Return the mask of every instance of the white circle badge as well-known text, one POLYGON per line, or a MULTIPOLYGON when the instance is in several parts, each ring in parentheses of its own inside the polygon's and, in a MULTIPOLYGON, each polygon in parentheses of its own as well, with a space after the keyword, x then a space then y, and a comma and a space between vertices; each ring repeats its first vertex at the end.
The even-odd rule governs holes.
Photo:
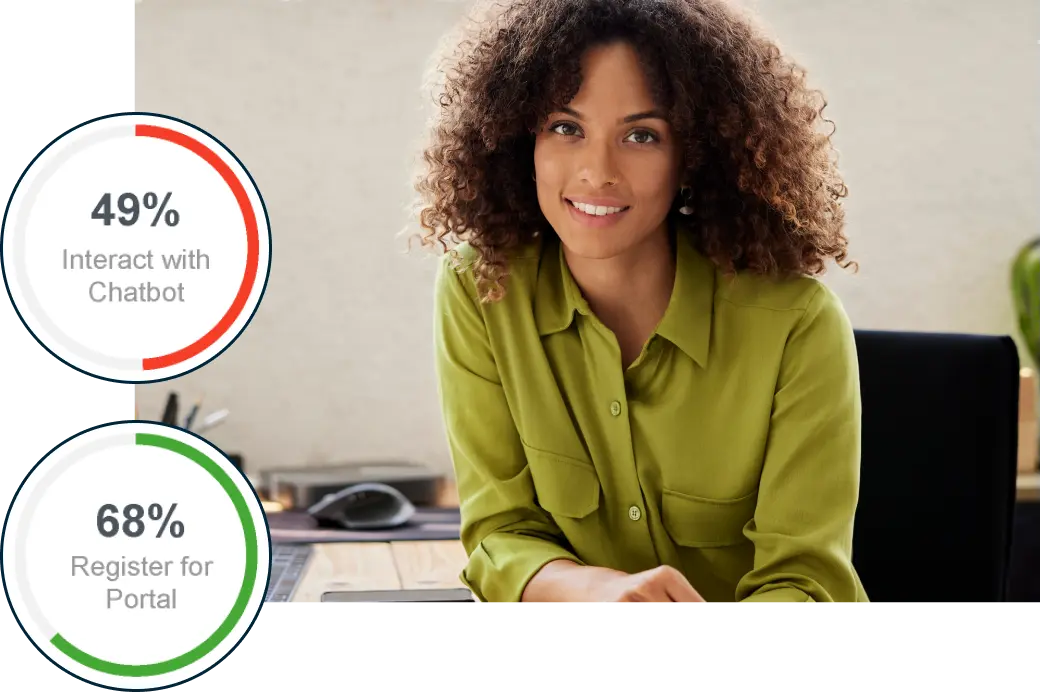
POLYGON ((235 155, 208 133, 182 120, 156 114, 124 113, 92 119, 60 135, 39 153, 21 176, 8 202, 0 235, 0 263, 8 292, 21 321, 48 351, 77 370, 103 379, 130 383, 153 382, 177 377, 204 364, 224 350, 245 328, 263 296, 270 265, 270 230, 265 205, 252 178, 235 155))
POLYGON ((118 690, 156 689, 178 684, 207 671, 228 655, 250 629, 263 604, 270 567, 270 538, 262 507, 251 485, 221 452, 201 438, 177 428, 149 422, 127 421, 95 427, 76 435, 54 448, 31 470, 14 497, 0 537, 0 570, 6 597, 22 630, 46 657, 70 674, 92 683, 118 690))

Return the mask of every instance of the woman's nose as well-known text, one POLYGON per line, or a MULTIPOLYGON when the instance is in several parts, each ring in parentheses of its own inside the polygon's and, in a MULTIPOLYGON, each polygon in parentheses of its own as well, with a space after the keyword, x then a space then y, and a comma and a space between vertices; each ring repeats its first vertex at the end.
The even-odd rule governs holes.
POLYGON ((581 147, 579 172, 581 180, 595 189, 617 184, 619 175, 613 151, 609 143, 601 143, 587 140, 585 146, 581 147))

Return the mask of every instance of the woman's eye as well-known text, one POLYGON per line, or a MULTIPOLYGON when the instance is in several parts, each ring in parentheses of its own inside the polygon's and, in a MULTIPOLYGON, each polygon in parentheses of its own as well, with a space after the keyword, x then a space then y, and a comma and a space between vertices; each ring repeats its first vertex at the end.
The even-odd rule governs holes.
POLYGON ((649 144, 658 141, 657 136, 652 132, 645 130, 636 130, 630 134, 627 140, 634 137, 640 138, 632 141, 638 144, 649 144))
POLYGON ((550 127, 550 130, 555 133, 565 136, 573 136, 578 134, 578 128, 574 123, 560 122, 550 127))
MULTIPOLYGON (((659 138, 654 132, 647 130, 635 130, 627 136, 625 141, 631 141, 637 144, 649 144, 658 142, 659 138)), ((549 129, 552 132, 567 137, 576 136, 582 133, 579 128, 575 123, 567 122, 559 122, 552 125, 549 129)))

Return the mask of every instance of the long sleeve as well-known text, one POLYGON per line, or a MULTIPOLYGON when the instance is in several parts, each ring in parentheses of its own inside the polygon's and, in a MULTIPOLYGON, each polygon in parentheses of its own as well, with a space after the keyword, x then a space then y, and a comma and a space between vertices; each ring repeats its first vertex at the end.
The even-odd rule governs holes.
POLYGON ((836 295, 820 283, 790 334, 784 351, 774 397, 771 421, 754 520, 745 533, 755 545, 754 567, 737 584, 736 600, 757 601, 847 601, 868 600, 851 562, 853 523, 859 493, 861 412, 859 373, 852 327, 836 295))
POLYGON ((552 517, 536 504, 532 477, 500 378, 470 274, 460 275, 444 257, 436 280, 434 328, 438 385, 442 413, 460 499, 461 517, 461 539, 469 559, 459 579, 482 601, 519 601, 528 582, 540 568, 552 560, 563 559, 585 564, 574 555, 552 517))

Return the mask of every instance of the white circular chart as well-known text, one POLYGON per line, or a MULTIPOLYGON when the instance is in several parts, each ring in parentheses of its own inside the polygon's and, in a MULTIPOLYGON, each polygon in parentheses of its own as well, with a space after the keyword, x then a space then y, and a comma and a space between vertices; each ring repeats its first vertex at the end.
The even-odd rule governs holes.
POLYGON ((265 206, 252 177, 234 154, 208 133, 182 120, 157 114, 123 113, 90 120, 62 134, 41 151, 21 176, 6 207, 0 239, 0 261, 7 290, 20 318, 39 343, 60 360, 89 375, 120 382, 155 382, 187 373, 217 356, 244 330, 262 299, 270 266, 271 233, 265 206))
POLYGON ((92 683, 118 690, 156 689, 184 682, 210 669, 231 652, 248 631, 262 606, 270 568, 270 539, 262 507, 250 484, 222 453, 205 440, 180 429, 150 422, 128 421, 91 428, 61 443, 35 466, 15 494, 0 537, 0 570, 7 599, 22 630, 46 657, 70 674, 92 683))

